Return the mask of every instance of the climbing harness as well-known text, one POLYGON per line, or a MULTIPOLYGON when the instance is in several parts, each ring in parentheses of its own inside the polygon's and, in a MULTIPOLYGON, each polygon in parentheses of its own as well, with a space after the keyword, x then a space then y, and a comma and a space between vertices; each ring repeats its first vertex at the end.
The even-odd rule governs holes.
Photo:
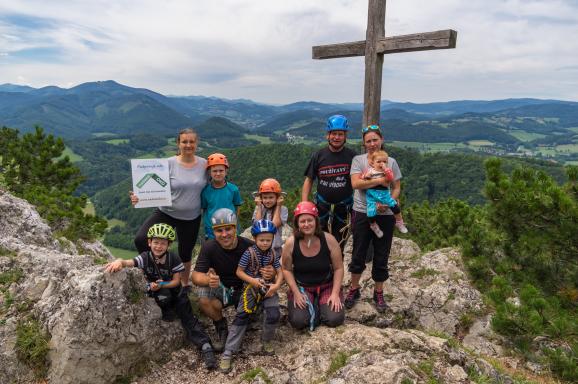
MULTIPOLYGON (((242 295, 243 305, 243 309, 246 313, 251 314, 255 312, 258 308, 259 304, 264 298, 268 290, 268 284, 262 279, 259 280, 267 287, 256 290, 251 284, 245 284, 242 295)), ((271 259, 269 263, 265 265, 261 265, 256 252, 253 246, 248 248, 251 255, 248 267, 254 276, 258 276, 259 269, 267 265, 273 265, 277 256, 275 250, 271 248, 271 259)))
POLYGON ((316 204, 321 205, 328 208, 326 213, 319 216, 320 221, 323 221, 327 220, 328 232, 332 234, 332 228, 333 220, 336 219, 340 222, 345 224, 345 226, 339 230, 342 235, 342 238, 339 244, 346 243, 351 235, 351 209, 353 205, 353 197, 351 196, 337 203, 330 203, 323 198, 320 194, 316 193, 314 197, 316 204), (346 208, 346 217, 341 217, 335 213, 335 208, 338 206, 346 208))
POLYGON ((244 288, 242 296, 243 304, 243 309, 245 313, 250 314, 254 313, 258 309, 259 303, 263 300, 263 296, 260 291, 255 290, 254 287, 247 283, 244 288))

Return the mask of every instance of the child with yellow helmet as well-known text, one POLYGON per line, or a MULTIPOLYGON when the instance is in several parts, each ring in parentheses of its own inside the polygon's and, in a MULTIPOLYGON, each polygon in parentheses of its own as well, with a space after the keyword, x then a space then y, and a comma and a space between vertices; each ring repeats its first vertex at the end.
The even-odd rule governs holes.
POLYGON ((147 283, 146 291, 148 296, 152 297, 161 309, 163 321, 171 322, 178 316, 184 329, 188 340, 200 350, 206 368, 211 369, 216 368, 216 360, 211 342, 201 323, 194 315, 188 296, 179 294, 181 285, 180 275, 184 272, 185 268, 179 256, 171 253, 168 249, 176 237, 173 227, 165 223, 156 223, 147 230, 147 239, 150 250, 142 253, 130 260, 118 259, 106 265, 105 272, 112 273, 119 271, 125 267, 137 267, 144 272, 147 283))

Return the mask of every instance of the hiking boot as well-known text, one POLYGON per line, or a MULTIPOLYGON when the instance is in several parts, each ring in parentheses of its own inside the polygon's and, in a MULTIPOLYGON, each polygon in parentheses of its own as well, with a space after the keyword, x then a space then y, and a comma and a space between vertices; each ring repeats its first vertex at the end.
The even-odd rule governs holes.
POLYGON ((228 357, 223 356, 220 361, 219 365, 219 369, 221 373, 228 374, 232 369, 232 358, 227 356, 228 357))
POLYGON ((275 354, 275 349, 272 341, 264 341, 262 344, 262 352, 265 356, 266 355, 270 356, 275 354))
POLYGON ((408 233, 408 230, 406 226, 405 225, 403 220, 397 220, 395 224, 395 226, 402 234, 408 233))
POLYGON ((370 228, 375 234, 378 238, 382 238, 383 237, 383 233, 379 226, 377 222, 374 222, 370 223, 370 228))
POLYGON ((347 295, 344 301, 344 304, 345 308, 350 309, 352 308, 360 297, 360 289, 359 287, 357 288, 349 288, 348 294, 347 295))
POLYGON ((385 301, 383 293, 383 290, 379 291, 378 290, 374 290, 373 297, 376 309, 379 313, 382 313, 386 311, 388 307, 387 303, 385 301))
POLYGON ((216 368, 217 368, 217 362, 213 349, 210 347, 201 351, 201 356, 205 366, 208 370, 212 370, 216 368))
POLYGON ((217 326, 217 330, 216 328, 217 334, 216 339, 213 343, 213 347, 216 352, 222 352, 224 348, 228 335, 228 328, 225 322, 223 327, 223 325, 217 326))
POLYGON ((177 314, 175 310, 171 308, 172 309, 161 309, 162 313, 162 316, 161 320, 167 322, 172 322, 178 318, 177 314))

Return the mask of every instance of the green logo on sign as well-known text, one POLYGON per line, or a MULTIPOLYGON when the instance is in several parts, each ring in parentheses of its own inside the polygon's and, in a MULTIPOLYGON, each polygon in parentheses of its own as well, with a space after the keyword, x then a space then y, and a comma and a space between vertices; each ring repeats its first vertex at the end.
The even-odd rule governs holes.
POLYGON ((154 173, 147 173, 138 181, 136 185, 139 189, 141 188, 151 179, 155 181, 164 188, 167 184, 168 183, 161 178, 161 177, 154 173))

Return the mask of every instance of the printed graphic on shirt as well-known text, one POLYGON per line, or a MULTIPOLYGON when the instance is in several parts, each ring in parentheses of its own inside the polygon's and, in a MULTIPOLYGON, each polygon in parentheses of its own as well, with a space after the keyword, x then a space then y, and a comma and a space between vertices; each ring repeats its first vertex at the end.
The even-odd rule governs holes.
POLYGON ((350 164, 336 164, 332 165, 326 166, 318 168, 318 181, 319 185, 323 188, 327 188, 331 189, 338 188, 346 188, 349 180, 350 164))

